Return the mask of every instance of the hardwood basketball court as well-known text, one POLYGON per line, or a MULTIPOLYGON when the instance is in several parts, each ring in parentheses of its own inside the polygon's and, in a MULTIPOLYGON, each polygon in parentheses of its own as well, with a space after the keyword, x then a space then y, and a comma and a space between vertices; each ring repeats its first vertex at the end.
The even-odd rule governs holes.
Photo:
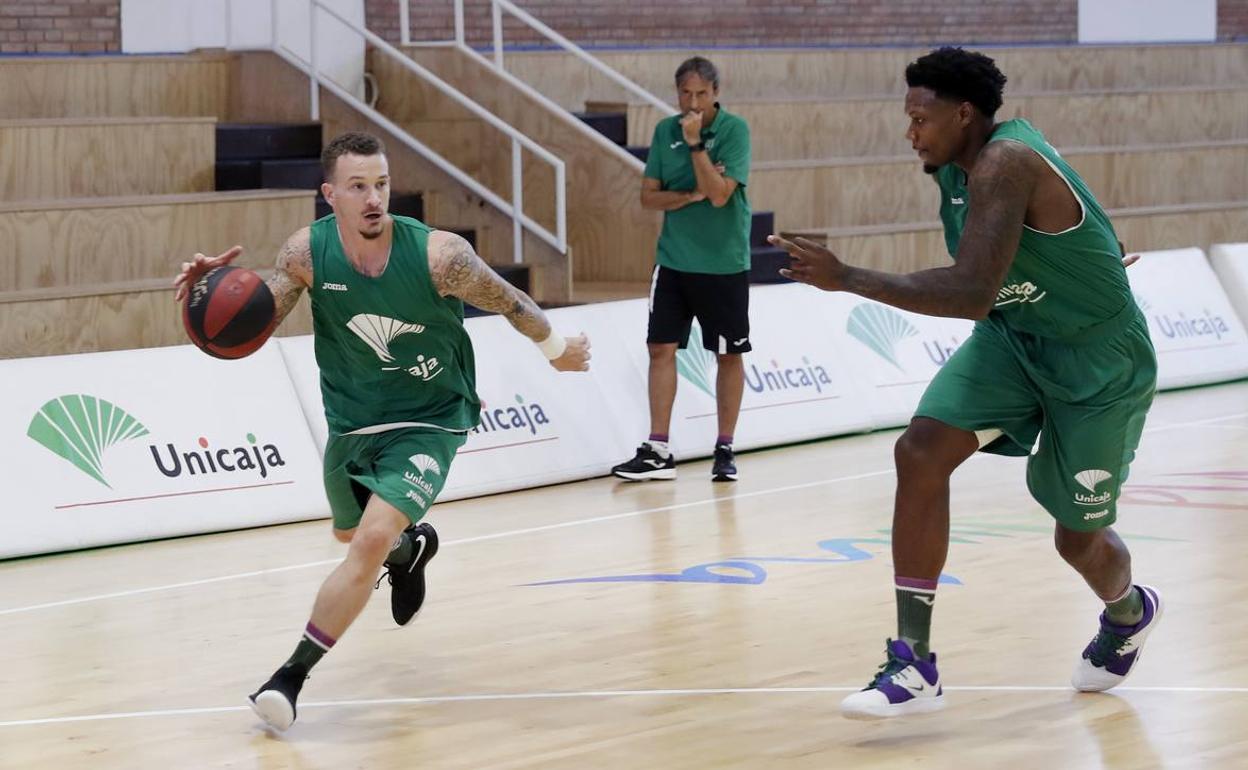
POLYGON ((1068 687, 1070 669, 1095 630, 1099 603, 1052 549, 1051 521, 1025 494, 1022 461, 978 455, 954 476, 952 549, 935 614, 934 639, 949 703, 943 713, 873 724, 840 718, 838 700, 870 679, 895 628, 888 537, 892 492, 891 431, 744 454, 739 484, 710 484, 707 461, 683 464, 677 483, 625 484, 603 479, 439 505, 431 515, 444 544, 430 568, 430 598, 420 617, 406 629, 393 626, 384 588, 305 684, 296 725, 280 736, 266 732, 242 701, 294 649, 319 582, 343 553, 323 521, 0 563, 0 693, 0 768, 121 768, 525 768, 883 767, 1086 768, 1237 767, 1248 757, 1248 657, 1243 616, 1248 549, 1248 382, 1159 395, 1122 502, 1118 530, 1132 549, 1137 579, 1160 588, 1167 612, 1132 679, 1112 694, 1077 694, 1068 687))

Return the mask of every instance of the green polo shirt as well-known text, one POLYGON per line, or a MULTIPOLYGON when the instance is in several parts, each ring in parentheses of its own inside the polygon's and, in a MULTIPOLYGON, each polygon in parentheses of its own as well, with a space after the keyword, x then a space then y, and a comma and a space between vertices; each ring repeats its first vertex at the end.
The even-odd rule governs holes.
MULTIPOLYGON (((749 128, 743 119, 719 107, 715 120, 701 130, 701 136, 713 164, 724 164, 724 175, 737 181, 738 185, 725 205, 716 209, 708 199, 666 213, 657 246, 657 263, 663 266, 686 272, 728 274, 746 271, 750 266, 749 239, 752 212, 745 193, 751 157, 749 128)), ((685 142, 678 114, 659 121, 655 129, 644 173, 645 177, 659 180, 663 191, 691 191, 697 188, 691 153, 685 142)))

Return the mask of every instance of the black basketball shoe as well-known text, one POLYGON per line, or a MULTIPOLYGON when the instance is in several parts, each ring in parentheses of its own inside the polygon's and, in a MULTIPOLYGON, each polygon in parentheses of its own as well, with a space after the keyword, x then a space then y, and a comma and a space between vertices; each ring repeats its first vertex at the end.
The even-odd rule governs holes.
POLYGON ((738 475, 734 452, 729 444, 717 444, 714 451, 714 459, 712 471, 712 481, 737 481, 738 475))
POLYGON ((630 460, 613 467, 611 471, 614 476, 628 480, 634 481, 656 479, 664 479, 668 480, 676 478, 676 469, 673 455, 669 454, 665 457, 656 451, 649 442, 643 442, 638 448, 635 456, 630 460))
POLYGON ((413 545, 411 557, 401 564, 386 562, 389 582, 392 588, 391 595, 392 616, 399 626, 405 626, 418 614, 425 599, 426 587, 424 571, 427 564, 437 553, 439 542, 437 533, 429 523, 421 523, 408 527, 404 532, 413 545))
POLYGON ((296 718, 296 701, 307 675, 307 668, 301 664, 292 664, 278 669, 268 681, 248 697, 249 706, 265 723, 277 730, 284 731, 292 725, 296 718))

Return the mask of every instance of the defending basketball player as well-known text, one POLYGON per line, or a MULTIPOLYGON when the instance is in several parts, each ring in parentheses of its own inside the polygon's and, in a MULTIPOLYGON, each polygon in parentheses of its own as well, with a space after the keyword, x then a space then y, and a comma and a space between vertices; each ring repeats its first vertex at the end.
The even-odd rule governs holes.
MULTIPOLYGON (((267 282, 276 302, 278 321, 288 314, 306 288, 311 294, 316 355, 330 434, 324 458, 324 478, 336 539, 350 545, 345 559, 322 583, 303 636, 292 655, 248 700, 258 715, 274 728, 286 729, 296 718, 296 700, 309 671, 345 632, 367 603, 383 563, 390 577, 392 618, 403 627, 418 613, 425 598, 425 567, 439 549, 434 527, 421 521, 441 491, 455 454, 479 419, 473 347, 463 324, 463 301, 505 316, 515 329, 531 340, 558 371, 587 371, 591 348, 586 337, 559 337, 532 299, 500 278, 462 237, 389 212, 390 180, 387 160, 378 138, 350 132, 332 140, 321 154, 326 180, 321 189, 334 213, 291 235, 278 255, 275 273, 267 282)), ((175 281, 179 301, 203 274, 236 258, 243 249, 236 247, 212 259, 197 253, 175 281)))
POLYGON ((1118 496, 1136 449, 1156 386, 1156 360, 1146 323, 1131 294, 1118 241, 1107 216, 1079 176, 1027 121, 994 122, 1006 79, 987 56, 943 47, 911 63, 906 70, 907 137, 942 194, 940 210, 952 266, 899 275, 847 266, 827 249, 807 240, 770 239, 793 258, 784 275, 829 291, 848 291, 913 312, 977 320, 973 333, 933 379, 895 449, 897 484, 892 536, 899 638, 887 641, 886 661, 867 687, 843 700, 842 712, 850 718, 879 718, 940 709, 945 699, 928 637, 937 584, 947 556, 949 537, 949 480, 953 471, 976 451, 1028 457, 1027 480, 1031 494, 1055 520, 1055 548, 1105 604, 1098 631, 1076 662, 1071 684, 1080 691, 1102 691, 1121 683, 1132 670, 1164 609, 1155 588, 1133 584, 1130 553, 1112 528, 1118 496))

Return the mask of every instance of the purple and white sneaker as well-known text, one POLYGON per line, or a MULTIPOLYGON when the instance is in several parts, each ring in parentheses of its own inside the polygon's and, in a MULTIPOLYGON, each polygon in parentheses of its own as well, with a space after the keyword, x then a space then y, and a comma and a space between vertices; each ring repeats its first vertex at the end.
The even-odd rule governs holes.
POLYGON ((1132 626, 1118 626, 1111 623, 1103 612, 1100 617, 1100 630, 1084 651, 1072 674, 1072 685, 1076 690, 1093 692, 1108 690, 1125 680, 1139 660, 1144 643, 1163 615, 1163 604, 1156 589, 1142 585, 1135 585, 1142 595, 1144 615, 1140 622, 1132 626))
POLYGON ((942 709, 945 704, 934 652, 925 660, 918 660, 906 641, 889 639, 886 646, 887 659, 869 685, 864 689, 845 698, 841 704, 841 712, 846 718, 868 720, 930 712, 942 709))

